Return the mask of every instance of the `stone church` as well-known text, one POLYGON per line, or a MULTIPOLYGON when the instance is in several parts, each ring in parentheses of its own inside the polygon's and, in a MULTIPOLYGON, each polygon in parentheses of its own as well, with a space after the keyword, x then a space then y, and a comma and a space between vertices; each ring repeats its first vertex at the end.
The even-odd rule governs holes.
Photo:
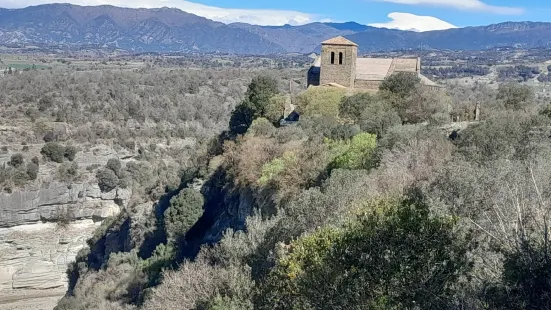
POLYGON ((379 86, 386 77, 395 73, 404 72, 417 75, 420 79, 423 85, 433 88, 438 88, 438 85, 420 73, 421 65, 420 58, 358 58, 358 44, 343 37, 338 37, 322 42, 321 54, 316 60, 308 72, 308 86, 331 85, 354 89, 369 90, 378 90, 379 86))

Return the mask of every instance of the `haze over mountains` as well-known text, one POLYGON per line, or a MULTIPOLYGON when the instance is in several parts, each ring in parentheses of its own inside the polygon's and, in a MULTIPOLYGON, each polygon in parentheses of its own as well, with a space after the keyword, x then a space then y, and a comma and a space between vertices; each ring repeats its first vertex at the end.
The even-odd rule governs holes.
POLYGON ((251 54, 311 53, 318 50, 320 42, 331 37, 342 35, 359 44, 361 52, 418 48, 437 49, 460 49, 475 50, 495 47, 514 46, 529 48, 536 47, 546 47, 551 45, 551 23, 537 22, 510 22, 487 26, 462 28, 427 32, 404 31, 370 27, 351 22, 347 23, 314 23, 298 26, 259 26, 241 23, 225 24, 184 12, 178 9, 165 8, 155 9, 133 9, 110 6, 81 6, 66 4, 49 4, 19 9, 0 9, 0 45, 28 45, 74 47, 91 46, 118 48, 135 52, 185 52, 251 54))

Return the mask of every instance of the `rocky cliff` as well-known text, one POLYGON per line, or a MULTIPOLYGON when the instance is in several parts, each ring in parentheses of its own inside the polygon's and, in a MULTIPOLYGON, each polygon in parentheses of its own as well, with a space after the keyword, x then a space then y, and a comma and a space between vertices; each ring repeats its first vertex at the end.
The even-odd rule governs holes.
POLYGON ((130 197, 130 190, 117 189, 107 193, 102 193, 97 185, 88 183, 67 185, 56 182, 47 188, 30 191, 16 191, 10 194, 0 194, 0 291, 24 289, 50 289, 64 287, 67 282, 65 274, 68 263, 74 260, 77 252, 86 245, 85 241, 90 237, 95 229, 103 219, 119 214, 121 208, 130 197))

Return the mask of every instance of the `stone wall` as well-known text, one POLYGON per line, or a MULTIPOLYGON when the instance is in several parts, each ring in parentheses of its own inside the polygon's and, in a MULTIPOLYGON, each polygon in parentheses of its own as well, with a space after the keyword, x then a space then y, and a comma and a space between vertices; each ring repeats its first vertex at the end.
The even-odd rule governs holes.
POLYGON ((334 45, 323 45, 321 55, 321 65, 320 84, 322 85, 332 83, 336 83, 346 87, 354 87, 354 83, 356 71, 357 48, 356 46, 334 45), (343 53, 343 64, 339 64, 339 53, 343 53), (331 62, 331 53, 335 53, 334 65, 331 62))
POLYGON ((354 87, 358 89, 374 90, 378 90, 380 85, 381 85, 382 81, 371 81, 361 80, 357 80, 355 81, 355 85, 354 87))

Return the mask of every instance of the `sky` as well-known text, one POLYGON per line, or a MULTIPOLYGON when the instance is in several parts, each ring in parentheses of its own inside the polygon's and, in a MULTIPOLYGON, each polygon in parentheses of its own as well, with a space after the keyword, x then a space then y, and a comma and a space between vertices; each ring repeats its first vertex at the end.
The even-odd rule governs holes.
POLYGON ((91 5, 110 4, 115 6, 152 8, 157 7, 175 7, 191 13, 226 23, 237 22, 244 22, 261 25, 279 25, 288 24, 297 25, 319 21, 347 22, 352 21, 373 26, 406 30, 427 31, 469 26, 485 25, 507 21, 551 21, 551 0, 545 0, 354 0, 269 0, 196 0, 190 1, 176 0, 5 0, 0 0, 0 7, 9 8, 17 8, 53 2, 64 2, 82 5, 91 5))

